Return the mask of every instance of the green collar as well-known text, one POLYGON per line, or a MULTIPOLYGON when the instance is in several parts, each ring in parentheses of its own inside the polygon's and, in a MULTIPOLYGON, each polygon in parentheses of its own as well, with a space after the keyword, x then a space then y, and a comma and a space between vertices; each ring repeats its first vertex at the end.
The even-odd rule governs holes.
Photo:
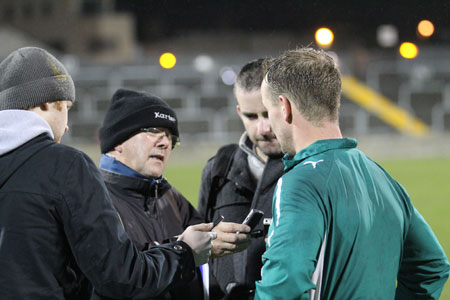
POLYGON ((347 148, 356 148, 357 144, 357 140, 352 138, 342 138, 340 139, 336 139, 318 140, 312 144, 305 148, 301 150, 292 158, 289 154, 285 154, 283 158, 283 162, 285 167, 284 170, 286 172, 302 161, 309 157, 322 153, 329 150, 347 148))

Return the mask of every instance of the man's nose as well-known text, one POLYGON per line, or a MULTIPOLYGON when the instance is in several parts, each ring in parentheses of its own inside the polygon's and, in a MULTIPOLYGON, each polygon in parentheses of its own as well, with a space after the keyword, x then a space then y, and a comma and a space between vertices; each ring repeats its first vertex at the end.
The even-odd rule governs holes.
POLYGON ((258 127, 257 129, 259 134, 263 135, 269 132, 271 132, 271 126, 269 120, 266 118, 259 118, 258 123, 258 127))
POLYGON ((166 148, 169 146, 170 142, 169 137, 165 133, 161 135, 156 139, 155 146, 159 147, 166 148))

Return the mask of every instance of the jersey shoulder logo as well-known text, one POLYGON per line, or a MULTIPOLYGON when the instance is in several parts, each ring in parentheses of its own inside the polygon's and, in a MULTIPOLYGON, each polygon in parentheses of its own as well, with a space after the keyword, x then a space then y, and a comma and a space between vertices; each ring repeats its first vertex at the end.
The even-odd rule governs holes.
POLYGON ((323 162, 323 160, 319 160, 317 161, 307 161, 302 164, 304 165, 311 164, 315 170, 317 164, 321 162, 323 162))

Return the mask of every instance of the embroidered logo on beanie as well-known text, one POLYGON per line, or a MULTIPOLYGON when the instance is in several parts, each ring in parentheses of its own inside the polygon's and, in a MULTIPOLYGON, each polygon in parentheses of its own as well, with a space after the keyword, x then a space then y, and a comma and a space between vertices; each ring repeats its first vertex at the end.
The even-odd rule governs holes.
POLYGON ((159 112, 154 112, 155 116, 155 118, 157 118, 166 119, 170 121, 175 122, 176 120, 175 118, 169 115, 159 112))

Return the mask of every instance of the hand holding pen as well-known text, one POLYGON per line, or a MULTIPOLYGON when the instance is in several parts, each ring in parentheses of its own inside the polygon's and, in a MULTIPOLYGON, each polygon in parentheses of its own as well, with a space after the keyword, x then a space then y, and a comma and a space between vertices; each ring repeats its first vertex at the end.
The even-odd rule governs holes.
POLYGON ((224 256, 224 255, 236 253, 244 250, 250 245, 251 239, 250 233, 251 229, 248 225, 223 221, 224 217, 220 216, 215 219, 212 231, 217 233, 217 238, 213 242, 213 246, 211 254, 211 258, 216 258, 224 256))

